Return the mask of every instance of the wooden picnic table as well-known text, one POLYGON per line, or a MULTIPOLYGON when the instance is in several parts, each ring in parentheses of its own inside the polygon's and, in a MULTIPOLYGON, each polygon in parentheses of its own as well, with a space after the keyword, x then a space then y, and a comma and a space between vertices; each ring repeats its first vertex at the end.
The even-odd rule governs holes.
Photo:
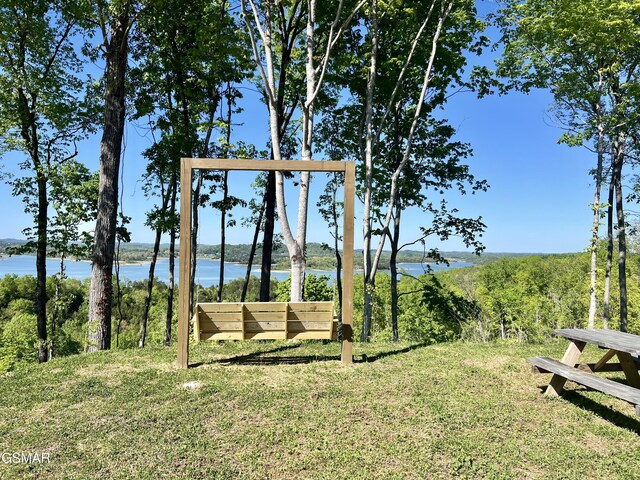
POLYGON ((552 373, 553 375, 545 391, 546 395, 556 396, 561 394, 567 379, 590 388, 603 392, 626 401, 635 405, 636 414, 640 416, 640 376, 638 372, 640 364, 640 336, 613 330, 558 329, 553 332, 557 336, 565 338, 569 341, 568 347, 561 361, 545 357, 533 357, 526 360, 532 364, 534 373, 552 373), (597 363, 591 364, 580 363, 579 359, 587 343, 608 350, 597 363), (598 375, 597 372, 609 372, 611 371, 623 371, 627 381, 627 385, 598 375), (609 362, 616 356, 619 362, 609 362))

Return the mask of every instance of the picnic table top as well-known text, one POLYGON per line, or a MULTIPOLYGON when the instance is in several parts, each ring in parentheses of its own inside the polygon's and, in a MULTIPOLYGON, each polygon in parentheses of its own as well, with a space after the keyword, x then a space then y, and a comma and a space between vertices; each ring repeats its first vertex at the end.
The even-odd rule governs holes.
POLYGON ((559 329, 554 331, 554 335, 571 340, 580 341, 596 345, 600 347, 628 353, 633 356, 640 357, 640 336, 615 330, 601 329, 590 330, 582 329, 559 329))

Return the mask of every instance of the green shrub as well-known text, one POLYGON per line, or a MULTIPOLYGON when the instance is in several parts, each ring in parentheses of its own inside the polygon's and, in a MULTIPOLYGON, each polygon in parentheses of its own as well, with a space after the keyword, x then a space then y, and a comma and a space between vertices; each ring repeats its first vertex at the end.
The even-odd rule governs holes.
POLYGON ((34 362, 38 360, 37 351, 37 329, 36 331, 37 320, 35 314, 23 313, 18 313, 12 317, 6 325, 2 333, 0 347, 0 370, 7 371, 12 369, 17 362, 34 362))
MULTIPOLYGON (((311 273, 305 276, 304 293, 304 299, 307 301, 334 301, 334 288, 328 275, 318 275, 311 273)), ((275 301, 284 302, 290 301, 291 277, 288 277, 287 279, 278 283, 276 289, 276 296, 275 301)))

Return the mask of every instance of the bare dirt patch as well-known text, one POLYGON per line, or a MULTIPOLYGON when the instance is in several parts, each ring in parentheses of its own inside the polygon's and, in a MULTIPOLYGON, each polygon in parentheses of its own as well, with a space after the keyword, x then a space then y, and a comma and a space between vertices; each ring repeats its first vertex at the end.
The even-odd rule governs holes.
POLYGON ((200 389, 205 386, 205 383, 200 381, 189 381, 181 384, 180 387, 188 391, 196 391, 200 389))

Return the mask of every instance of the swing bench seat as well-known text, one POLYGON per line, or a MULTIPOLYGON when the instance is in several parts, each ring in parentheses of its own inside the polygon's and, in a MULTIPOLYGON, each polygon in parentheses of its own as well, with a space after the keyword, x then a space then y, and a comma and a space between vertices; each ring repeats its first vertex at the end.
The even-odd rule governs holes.
POLYGON ((254 339, 258 340, 293 339, 310 339, 333 340, 337 339, 337 319, 335 315, 333 302, 241 302, 236 303, 197 303, 193 317, 194 335, 196 341, 211 340, 241 340, 254 339))

